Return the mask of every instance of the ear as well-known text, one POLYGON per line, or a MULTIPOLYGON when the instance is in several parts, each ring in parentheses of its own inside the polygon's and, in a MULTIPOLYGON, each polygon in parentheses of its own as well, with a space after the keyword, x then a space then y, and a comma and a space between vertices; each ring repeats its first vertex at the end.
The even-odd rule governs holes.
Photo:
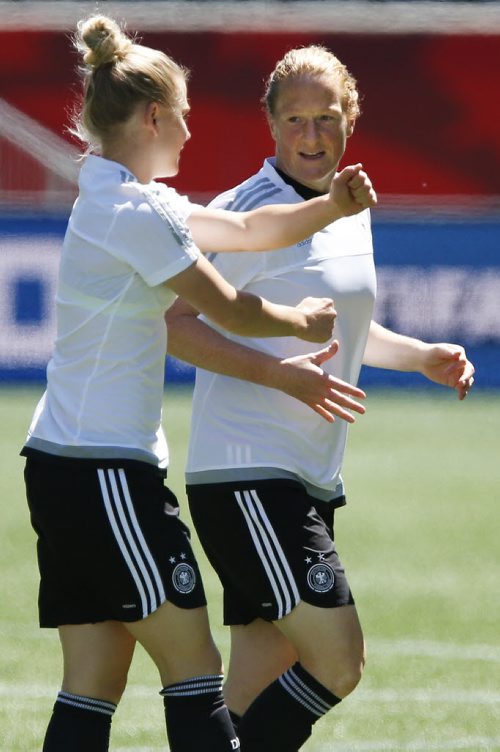
POLYGON ((267 112, 266 115, 267 120, 271 135, 274 141, 276 141, 276 128, 274 120, 269 112, 267 112))
POLYGON ((353 134, 355 126, 355 119, 350 119, 352 120, 348 120, 347 125, 346 133, 347 137, 349 137, 353 134))
POLYGON ((157 120, 159 113, 159 108, 158 103, 154 102, 148 102, 145 108, 144 115, 144 121, 147 127, 151 128, 157 134, 157 120))

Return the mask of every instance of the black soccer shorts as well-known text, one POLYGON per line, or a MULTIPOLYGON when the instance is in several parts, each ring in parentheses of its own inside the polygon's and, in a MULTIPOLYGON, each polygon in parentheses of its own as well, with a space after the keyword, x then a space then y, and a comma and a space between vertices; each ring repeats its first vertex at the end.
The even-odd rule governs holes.
POLYGON ((234 483, 187 485, 187 492, 193 523, 208 558, 218 575, 224 589, 224 623, 230 625, 247 624, 259 617, 269 621, 278 620, 290 612, 301 600, 315 606, 331 608, 355 603, 335 547, 333 529, 334 505, 311 498, 299 482, 275 479, 234 483))
POLYGON ((120 467, 83 460, 49 462, 29 456, 26 461, 25 478, 32 524, 38 536, 37 549, 40 574, 39 606, 40 627, 53 627, 66 624, 92 623, 108 620, 131 622, 145 618, 167 600, 182 608, 205 606, 206 602, 201 576, 191 547, 189 530, 179 518, 178 502, 156 469, 140 462, 126 462, 120 467))

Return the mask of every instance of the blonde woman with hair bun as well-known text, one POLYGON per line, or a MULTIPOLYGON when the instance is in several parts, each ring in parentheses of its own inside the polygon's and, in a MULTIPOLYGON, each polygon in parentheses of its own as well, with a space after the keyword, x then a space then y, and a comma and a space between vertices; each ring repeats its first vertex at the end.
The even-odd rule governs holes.
MULTIPOLYGON (((329 193, 301 206, 273 206, 237 214, 198 206, 154 178, 176 176, 182 150, 190 136, 185 119, 189 111, 185 69, 162 52, 141 45, 126 35, 113 20, 99 14, 77 24, 76 45, 82 57, 83 102, 73 129, 88 147, 79 177, 79 194, 70 215, 62 249, 57 296, 57 338, 47 370, 47 388, 34 413, 24 447, 26 491, 33 526, 38 536, 40 626, 58 629, 63 655, 63 678, 43 744, 44 752, 102 752, 109 749, 111 720, 125 687, 135 645, 139 641, 157 666, 161 683, 169 744, 172 752, 227 752, 240 748, 222 696, 222 660, 210 633, 202 579, 175 496, 164 484, 169 458, 161 421, 167 339, 164 315, 172 290, 219 327, 235 334, 264 337, 298 337, 313 343, 329 340, 336 315, 332 299, 306 297, 292 306, 272 303, 260 296, 238 291, 215 270, 201 251, 259 251, 299 242, 332 221, 356 213, 376 201, 370 181, 358 165, 348 167, 332 183, 329 193)), ((276 375, 294 373, 292 391, 305 388, 327 411, 332 389, 328 378, 311 367, 283 367, 279 359, 268 358, 276 375)))

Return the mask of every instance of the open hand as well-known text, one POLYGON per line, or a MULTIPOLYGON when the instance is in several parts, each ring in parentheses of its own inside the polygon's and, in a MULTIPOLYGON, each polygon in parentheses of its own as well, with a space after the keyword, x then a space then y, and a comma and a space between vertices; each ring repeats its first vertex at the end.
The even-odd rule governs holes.
POLYGON ((421 370, 423 375, 435 382, 455 389, 460 400, 464 399, 473 385, 474 381, 473 375, 475 371, 473 364, 468 360, 463 346, 447 343, 428 344, 421 370))
POLYGON ((350 423, 355 423, 355 417, 348 411, 353 411, 361 414, 365 414, 365 407, 356 400, 367 397, 364 391, 342 380, 325 373, 321 367, 324 362, 335 355, 339 347, 338 341, 334 340, 329 346, 316 352, 284 359, 281 363, 281 382, 278 388, 307 405, 329 422, 334 422, 336 416, 350 423))

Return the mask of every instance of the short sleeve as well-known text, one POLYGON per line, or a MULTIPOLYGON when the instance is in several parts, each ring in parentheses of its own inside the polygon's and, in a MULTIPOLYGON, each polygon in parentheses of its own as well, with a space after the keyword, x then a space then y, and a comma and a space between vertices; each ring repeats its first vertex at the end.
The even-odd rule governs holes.
POLYGON ((130 186, 130 200, 125 200, 115 208, 114 220, 105 241, 105 246, 111 254, 130 265, 144 280, 150 286, 161 284, 193 264, 201 253, 195 244, 186 223, 187 218, 196 205, 181 197, 173 190, 159 184, 151 184, 140 188, 140 193, 135 185, 130 186))

